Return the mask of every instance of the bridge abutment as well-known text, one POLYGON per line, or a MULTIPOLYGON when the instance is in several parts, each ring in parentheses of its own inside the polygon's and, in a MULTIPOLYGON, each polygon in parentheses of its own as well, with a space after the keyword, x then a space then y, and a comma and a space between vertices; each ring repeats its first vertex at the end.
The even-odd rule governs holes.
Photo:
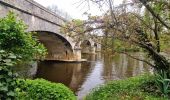
POLYGON ((90 47, 90 54, 95 54, 96 53, 96 49, 93 45, 93 47, 90 47))
POLYGON ((74 51, 74 57, 75 61, 81 61, 82 60, 81 55, 81 48, 75 48, 74 51))

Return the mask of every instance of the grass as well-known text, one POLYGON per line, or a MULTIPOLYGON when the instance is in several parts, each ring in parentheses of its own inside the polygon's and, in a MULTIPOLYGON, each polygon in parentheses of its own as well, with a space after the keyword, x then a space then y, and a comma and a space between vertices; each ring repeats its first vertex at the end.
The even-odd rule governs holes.
POLYGON ((84 99, 85 100, 168 100, 168 98, 163 97, 157 89, 155 85, 154 78, 154 76, 148 75, 141 75, 143 76, 138 76, 130 78, 123 80, 112 81, 104 85, 102 85, 92 90, 84 99))

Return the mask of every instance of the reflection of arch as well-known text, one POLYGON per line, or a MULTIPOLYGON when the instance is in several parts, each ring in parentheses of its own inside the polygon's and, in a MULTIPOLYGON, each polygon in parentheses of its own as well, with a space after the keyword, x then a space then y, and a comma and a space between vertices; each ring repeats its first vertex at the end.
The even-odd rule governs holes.
POLYGON ((47 54, 46 60, 68 60, 72 59, 74 55, 73 52, 74 52, 73 49, 73 43, 66 37, 64 37, 64 36, 57 33, 50 32, 46 31, 33 31, 38 33, 37 36, 38 40, 42 43, 43 43, 45 47, 46 47, 48 51, 48 56, 47 54))

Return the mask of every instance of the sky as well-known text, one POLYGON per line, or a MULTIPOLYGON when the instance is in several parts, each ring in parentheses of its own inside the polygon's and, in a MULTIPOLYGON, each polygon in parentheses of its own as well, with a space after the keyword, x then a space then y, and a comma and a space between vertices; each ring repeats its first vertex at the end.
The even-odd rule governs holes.
MULTIPOLYGON (((102 10, 97 7, 96 5, 90 4, 90 10, 89 8, 87 4, 88 3, 83 2, 85 3, 80 3, 84 1, 85 0, 33 0, 35 1, 42 5, 46 7, 51 5, 55 5, 58 6, 59 9, 61 9, 69 14, 72 18, 77 19, 85 19, 88 17, 82 13, 87 12, 92 14, 90 15, 100 15, 107 9, 103 10, 102 8, 102 10)), ((123 1, 121 0, 114 0, 115 5, 119 4, 123 1)))

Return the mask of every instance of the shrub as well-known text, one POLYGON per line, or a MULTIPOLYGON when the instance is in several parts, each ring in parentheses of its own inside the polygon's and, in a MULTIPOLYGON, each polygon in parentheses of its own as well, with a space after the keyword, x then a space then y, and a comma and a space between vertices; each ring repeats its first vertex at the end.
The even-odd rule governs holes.
POLYGON ((40 59, 45 57, 46 53, 46 50, 44 46, 35 39, 31 33, 24 31, 27 29, 25 24, 21 20, 17 20, 16 16, 14 13, 10 12, 6 17, 2 18, 0 18, 0 100, 13 100, 13 99, 15 96, 14 89, 15 91, 16 83, 16 79, 17 77, 12 70, 12 69, 18 61, 25 61, 23 62, 30 61, 36 59, 40 59))
POLYGON ((16 99, 19 100, 76 100, 76 98, 72 91, 64 85, 60 83, 53 83, 43 79, 29 80, 28 78, 27 80, 23 81, 25 80, 20 80, 17 82, 18 86, 17 90, 16 88, 17 95, 16 99))
POLYGON ((14 54, 10 53, 6 53, 5 51, 1 50, 0 51, 0 100, 13 100, 15 96, 16 80, 16 74, 13 73, 11 69, 13 65, 14 65, 16 60, 16 56, 14 54))
MULTIPOLYGON (((169 100, 166 98, 162 97, 159 95, 157 95, 156 90, 148 92, 144 91, 144 87, 147 87, 148 84, 146 83, 150 83, 154 82, 154 77, 149 75, 145 75, 141 76, 138 76, 123 80, 113 81, 106 84, 98 87, 92 90, 91 93, 86 96, 85 100, 169 100), (153 93, 150 93, 151 92, 153 93)), ((149 87, 148 87, 150 89, 154 89, 149 87)))
POLYGON ((37 39, 33 37, 33 33, 27 32, 26 31, 27 27, 25 23, 21 20, 17 20, 17 19, 16 15, 12 12, 10 12, 6 17, 2 18, 0 18, 0 49, 3 50, 7 52, 11 52, 16 55, 16 56, 22 58, 20 59, 24 61, 26 60, 30 61, 28 60, 38 59, 42 57, 43 59, 46 54, 46 50, 43 44, 39 43, 37 39))

